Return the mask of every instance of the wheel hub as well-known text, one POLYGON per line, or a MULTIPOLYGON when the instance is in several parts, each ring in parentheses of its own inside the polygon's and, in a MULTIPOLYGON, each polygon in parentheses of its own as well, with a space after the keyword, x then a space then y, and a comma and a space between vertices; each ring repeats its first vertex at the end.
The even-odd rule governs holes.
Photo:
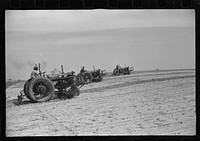
POLYGON ((37 89, 37 92, 40 94, 45 94, 47 92, 47 88, 43 85, 39 85, 37 89))

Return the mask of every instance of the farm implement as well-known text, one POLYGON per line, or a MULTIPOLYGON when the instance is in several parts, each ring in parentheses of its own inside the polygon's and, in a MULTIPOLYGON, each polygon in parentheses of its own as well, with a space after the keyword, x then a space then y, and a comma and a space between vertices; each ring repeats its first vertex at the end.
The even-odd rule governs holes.
POLYGON ((116 76, 121 75, 125 75, 130 74, 130 72, 134 70, 133 67, 128 67, 130 66, 126 67, 123 68, 118 65, 117 65, 115 69, 113 70, 113 74, 116 76))
POLYGON ((52 97, 57 96, 57 98, 64 99, 71 98, 80 94, 80 90, 79 89, 86 84, 87 84, 85 80, 84 82, 85 77, 82 75, 76 76, 73 71, 69 73, 64 73, 63 69, 63 65, 61 65, 62 73, 55 76, 53 76, 45 75, 45 72, 41 72, 40 69, 40 63, 39 65, 39 76, 34 78, 31 78, 25 82, 24 87, 23 89, 18 96, 18 103, 19 105, 22 104, 22 100, 24 97, 25 96, 32 102, 44 102, 50 100, 52 97))
POLYGON ((102 76, 106 74, 106 71, 105 70, 97 69, 96 71, 94 66, 93 68, 95 69, 91 71, 84 70, 84 71, 79 73, 76 78, 76 82, 81 82, 85 84, 91 83, 94 82, 100 82, 104 79, 103 78, 102 76))

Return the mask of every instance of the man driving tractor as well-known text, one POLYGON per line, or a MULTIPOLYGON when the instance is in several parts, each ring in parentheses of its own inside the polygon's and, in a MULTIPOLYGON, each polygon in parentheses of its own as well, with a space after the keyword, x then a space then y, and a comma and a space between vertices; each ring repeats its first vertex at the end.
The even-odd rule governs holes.
POLYGON ((80 71, 80 73, 81 73, 85 72, 84 67, 85 66, 83 66, 80 71))
POLYGON ((38 76, 39 74, 37 65, 36 64, 33 68, 33 71, 31 73, 30 78, 34 78, 38 76))

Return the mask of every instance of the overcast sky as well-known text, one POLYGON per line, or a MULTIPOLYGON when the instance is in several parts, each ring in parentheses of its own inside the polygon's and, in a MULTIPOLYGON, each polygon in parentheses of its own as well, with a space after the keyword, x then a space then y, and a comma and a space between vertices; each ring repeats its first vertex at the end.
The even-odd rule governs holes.
POLYGON ((43 10, 7 10, 5 16, 6 46, 6 78, 19 79, 28 79, 35 63, 42 63, 45 71, 49 72, 55 68, 60 69, 60 65, 64 65, 65 72, 73 70, 77 73, 83 65, 88 70, 92 70, 94 66, 111 72, 117 64, 122 65, 133 66, 135 70, 170 69, 174 69, 195 68, 195 10, 65 10, 51 10, 47 11, 43 10))

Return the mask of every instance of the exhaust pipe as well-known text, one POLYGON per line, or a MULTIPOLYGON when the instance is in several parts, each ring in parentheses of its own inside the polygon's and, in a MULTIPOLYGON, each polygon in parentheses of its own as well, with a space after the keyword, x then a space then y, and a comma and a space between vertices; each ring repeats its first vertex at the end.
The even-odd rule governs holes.
POLYGON ((62 74, 64 74, 63 67, 63 65, 61 65, 61 70, 62 74))
POLYGON ((39 72, 40 77, 42 73, 41 74, 40 66, 40 62, 38 66, 39 72))
POLYGON ((64 77, 64 74, 63 65, 61 65, 61 73, 63 74, 62 77, 64 77))

